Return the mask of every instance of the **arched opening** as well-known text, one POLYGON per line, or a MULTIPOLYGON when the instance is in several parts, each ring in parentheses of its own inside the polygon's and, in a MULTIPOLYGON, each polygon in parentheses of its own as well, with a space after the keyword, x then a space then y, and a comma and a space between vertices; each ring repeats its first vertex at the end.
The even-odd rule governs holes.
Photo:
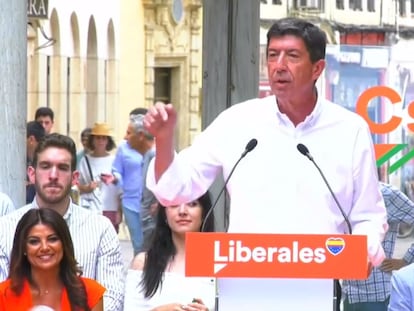
POLYGON ((82 104, 82 98, 81 75, 80 75, 82 66, 80 56, 80 41, 78 17, 74 11, 70 16, 70 21, 72 40, 72 50, 70 55, 67 59, 67 114, 69 122, 67 128, 68 134, 73 138, 77 139, 79 135, 78 131, 85 122, 83 119, 85 115, 85 108, 82 104))
POLYGON ((64 85, 62 85, 63 77, 65 74, 65 69, 62 65, 64 64, 61 57, 60 23, 57 11, 53 9, 50 19, 50 26, 51 36, 54 40, 54 44, 52 45, 51 54, 46 57, 46 65, 47 67, 46 72, 47 76, 46 93, 46 103, 40 102, 40 106, 48 106, 53 110, 55 115, 54 122, 53 131, 65 133, 64 126, 67 122, 67 120, 64 97, 65 92, 64 85))
POLYGON ((87 43, 86 77, 86 124, 92 124, 97 121, 98 113, 98 67, 97 44, 97 37, 96 26, 95 21, 93 16, 91 16, 89 21, 87 43))
POLYGON ((118 89, 116 77, 117 67, 116 54, 115 45, 116 47, 114 25, 112 20, 110 20, 107 30, 107 58, 105 62, 105 88, 106 86, 105 95, 105 108, 106 114, 105 118, 112 127, 118 127, 119 113, 117 107, 118 89))

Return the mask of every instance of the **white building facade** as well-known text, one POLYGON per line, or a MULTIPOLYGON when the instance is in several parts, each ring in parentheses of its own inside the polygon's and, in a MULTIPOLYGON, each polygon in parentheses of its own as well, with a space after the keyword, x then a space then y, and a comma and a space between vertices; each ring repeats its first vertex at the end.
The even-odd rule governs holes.
MULTIPOLYGON (((66 1, 50 0, 43 5, 48 5, 47 19, 29 18, 27 55, 28 59, 28 120, 33 120, 36 108, 43 106, 50 107, 55 113, 54 131, 69 135, 74 138, 78 138, 81 130, 87 125, 92 125, 96 122, 106 121, 112 126, 116 126, 118 98, 118 79, 119 45, 119 16, 120 0, 103 1, 93 0, 84 1, 78 0, 66 1)), ((30 2, 43 2, 41 1, 28 0, 28 12, 30 8, 30 2)))

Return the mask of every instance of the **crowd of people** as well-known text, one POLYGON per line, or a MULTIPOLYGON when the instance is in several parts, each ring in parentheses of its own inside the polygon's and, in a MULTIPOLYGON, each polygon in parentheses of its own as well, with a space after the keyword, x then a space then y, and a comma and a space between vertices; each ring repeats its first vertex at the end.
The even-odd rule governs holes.
MULTIPOLYGON (((177 245, 169 244, 170 258, 179 252, 182 261, 185 231, 200 230, 201 218, 211 207, 208 193, 199 201, 169 208, 177 213, 170 221, 182 223, 169 226, 163 221, 155 221, 164 211, 152 193, 145 186, 145 177, 150 161, 154 156, 153 144, 154 138, 144 129, 143 122, 146 108, 138 108, 131 111, 125 137, 115 152, 116 144, 111 134, 110 126, 105 123, 95 123, 93 127, 85 129, 81 134, 83 149, 77 152, 73 138, 52 131, 54 117, 51 108, 39 108, 43 114, 43 121, 49 126, 48 133, 40 121, 34 120, 27 123, 27 160, 26 205, 16 209, 8 196, 1 193, 0 243, 0 310, 28 310, 33 307, 47 307, 51 310, 123 310, 129 308, 124 302, 124 296, 134 297, 135 290, 130 286, 129 295, 125 288, 126 271, 117 234, 120 222, 124 219, 129 230, 135 258, 145 258, 145 250, 149 250, 161 240, 172 239, 177 234, 182 241, 177 245), (74 189, 79 192, 79 196, 74 196, 74 189)), ((193 288, 191 297, 200 297, 198 301, 174 299, 168 292, 178 287, 171 286, 170 290, 161 290, 171 299, 170 304, 188 305, 195 310, 203 310, 204 293, 193 288)), ((129 309, 148 310, 132 300, 129 309)), ((184 279, 184 269, 168 272, 184 279)), ((157 275, 157 267, 150 270, 157 275)), ((162 286, 157 286, 158 296, 162 286)), ((132 265, 135 272, 137 264, 132 265)), ((215 283, 208 283, 211 288, 215 283)), ((192 284, 197 285, 197 279, 192 284)))
MULTIPOLYGON (((0 197, 0 310, 26 311, 37 308, 59 311, 71 310, 94 311, 153 311, 274 310, 281 309, 282 293, 290 292, 301 297, 288 302, 289 310, 317 310, 309 302, 315 291, 315 280, 260 279, 193 277, 185 276, 186 232, 215 232, 215 220, 209 189, 217 176, 229 177, 227 187, 231 200, 229 232, 321 234, 336 234, 351 233, 367 236, 367 268, 373 267, 367 280, 341 280, 337 282, 337 303, 334 310, 355 311, 386 310, 413 311, 414 244, 402 258, 392 258, 400 222, 414 224, 414 203, 398 189, 378 180, 370 131, 366 123, 357 115, 318 96, 315 84, 325 68, 326 36, 320 28, 302 19, 286 18, 275 22, 267 34, 267 60, 270 86, 274 95, 261 99, 252 99, 234 106, 221 113, 195 140, 193 144, 177 153, 174 147, 177 112, 172 104, 156 103, 151 108, 137 108, 131 111, 124 139, 117 146, 108 123, 97 123, 81 132, 82 150, 77 152, 74 141, 68 136, 53 132, 54 114, 49 107, 38 108, 34 121, 27 122, 27 158, 26 205, 16 209, 7 194, 0 197), (307 145, 322 167, 343 210, 339 209, 316 169, 295 149, 299 143, 307 145), (123 263, 118 233, 122 219, 128 228, 134 255, 126 272, 123 263), (247 142, 257 138, 257 147, 240 165, 233 176, 233 168, 247 142), (220 298, 221 285, 238 294, 237 298, 221 309, 220 298), (72 195, 75 188, 79 196, 72 195)), ((323 280, 320 284, 332 286, 332 280, 323 280)))

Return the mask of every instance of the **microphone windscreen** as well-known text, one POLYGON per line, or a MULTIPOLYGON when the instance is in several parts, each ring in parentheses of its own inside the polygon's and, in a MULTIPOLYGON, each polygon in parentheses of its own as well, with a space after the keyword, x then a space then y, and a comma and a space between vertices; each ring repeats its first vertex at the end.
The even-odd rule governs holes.
POLYGON ((258 142, 257 139, 254 138, 250 140, 247 144, 245 150, 248 152, 252 151, 257 145, 258 142))
POLYGON ((305 156, 306 156, 310 153, 309 152, 308 148, 304 145, 300 143, 300 144, 297 145, 297 148, 300 153, 305 156))

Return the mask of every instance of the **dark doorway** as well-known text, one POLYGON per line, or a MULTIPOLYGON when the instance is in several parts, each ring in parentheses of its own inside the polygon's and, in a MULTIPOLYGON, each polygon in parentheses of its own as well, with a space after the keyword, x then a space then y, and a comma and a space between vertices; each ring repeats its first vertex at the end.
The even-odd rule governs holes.
POLYGON ((165 67, 159 67, 154 69, 154 100, 157 101, 161 101, 165 103, 170 103, 171 101, 171 76, 172 72, 171 68, 165 67))

